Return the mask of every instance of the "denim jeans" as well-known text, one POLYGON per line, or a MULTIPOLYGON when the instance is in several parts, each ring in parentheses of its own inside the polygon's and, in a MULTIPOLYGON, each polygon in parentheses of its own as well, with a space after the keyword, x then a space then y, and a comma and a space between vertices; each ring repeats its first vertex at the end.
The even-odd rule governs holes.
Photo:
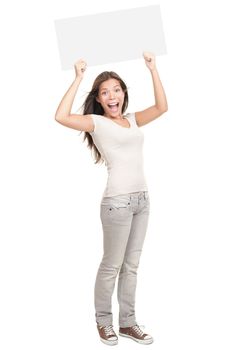
POLYGON ((100 325, 105 326, 113 324, 112 305, 112 295, 114 290, 116 278, 119 271, 117 296, 119 305, 119 327, 130 327, 137 323, 135 316, 135 297, 137 278, 137 271, 144 241, 147 229, 150 207, 150 201, 148 191, 140 191, 131 193, 109 197, 103 197, 100 206, 100 214, 103 231, 103 256, 96 277, 94 294, 95 302, 95 312, 96 322, 100 325))

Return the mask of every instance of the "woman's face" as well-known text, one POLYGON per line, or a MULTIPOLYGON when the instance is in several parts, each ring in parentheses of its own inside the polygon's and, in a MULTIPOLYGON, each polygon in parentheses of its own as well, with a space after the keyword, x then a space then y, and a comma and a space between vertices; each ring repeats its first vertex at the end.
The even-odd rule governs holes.
POLYGON ((124 101, 124 93, 118 80, 112 78, 105 81, 100 85, 99 90, 98 97, 96 97, 96 99, 101 105, 104 110, 104 115, 108 117, 121 117, 122 115, 122 108, 124 101))

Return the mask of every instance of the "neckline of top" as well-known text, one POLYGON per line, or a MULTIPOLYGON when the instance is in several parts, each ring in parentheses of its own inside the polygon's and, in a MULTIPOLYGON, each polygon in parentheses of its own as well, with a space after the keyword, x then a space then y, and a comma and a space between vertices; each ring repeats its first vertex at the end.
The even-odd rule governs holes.
POLYGON ((109 118, 102 115, 102 117, 110 121, 111 122, 112 122, 120 127, 124 128, 125 129, 132 129, 132 125, 130 121, 130 119, 125 116, 122 117, 125 119, 127 119, 129 126, 127 127, 123 126, 116 122, 112 119, 109 118))

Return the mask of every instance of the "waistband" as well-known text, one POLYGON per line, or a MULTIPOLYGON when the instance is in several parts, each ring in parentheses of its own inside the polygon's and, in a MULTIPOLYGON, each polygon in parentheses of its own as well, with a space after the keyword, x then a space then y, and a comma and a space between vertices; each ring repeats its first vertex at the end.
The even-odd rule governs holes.
POLYGON ((149 195, 148 191, 136 191, 138 192, 134 192, 123 194, 118 195, 114 196, 104 197, 103 196, 102 201, 106 200, 117 199, 131 199, 129 200, 136 198, 142 198, 146 199, 150 196, 149 195))

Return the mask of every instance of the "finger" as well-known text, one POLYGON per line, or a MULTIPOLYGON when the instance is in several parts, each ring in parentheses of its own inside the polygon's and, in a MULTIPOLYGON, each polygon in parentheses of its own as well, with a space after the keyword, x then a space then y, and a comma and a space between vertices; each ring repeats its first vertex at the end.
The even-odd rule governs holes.
POLYGON ((144 52, 144 54, 143 54, 146 61, 152 62, 150 61, 152 60, 149 53, 144 52))

